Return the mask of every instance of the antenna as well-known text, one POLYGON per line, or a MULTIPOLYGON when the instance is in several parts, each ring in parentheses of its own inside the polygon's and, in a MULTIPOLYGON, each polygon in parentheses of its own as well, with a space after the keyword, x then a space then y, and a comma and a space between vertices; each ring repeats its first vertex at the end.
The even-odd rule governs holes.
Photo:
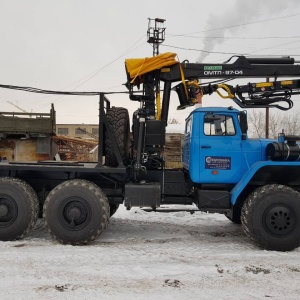
POLYGON ((155 56, 159 54, 159 44, 163 43, 165 39, 165 29, 164 25, 165 19, 156 18, 154 19, 148 18, 149 22, 148 23, 147 38, 147 42, 153 46, 153 56, 155 56))

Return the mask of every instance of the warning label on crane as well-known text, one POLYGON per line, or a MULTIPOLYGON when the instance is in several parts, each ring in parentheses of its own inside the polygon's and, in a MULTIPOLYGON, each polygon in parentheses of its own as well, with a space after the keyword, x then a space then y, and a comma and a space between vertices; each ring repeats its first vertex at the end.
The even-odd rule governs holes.
POLYGON ((211 156, 206 156, 205 159, 205 168, 208 169, 213 169, 226 170, 230 170, 231 168, 231 157, 227 157, 211 156))

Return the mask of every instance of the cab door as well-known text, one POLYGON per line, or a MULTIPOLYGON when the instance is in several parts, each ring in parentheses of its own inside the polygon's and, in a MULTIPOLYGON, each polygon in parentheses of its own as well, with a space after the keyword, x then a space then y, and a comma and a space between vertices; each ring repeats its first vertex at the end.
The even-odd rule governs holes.
POLYGON ((207 113, 202 115, 203 119, 200 123, 204 127, 200 130, 199 143, 200 150, 199 165, 199 182, 204 183, 236 183, 241 177, 241 163, 242 159, 241 144, 241 135, 240 128, 236 116, 233 114, 219 113, 207 113))
POLYGON ((192 130, 192 124, 193 118, 191 115, 186 121, 184 136, 183 140, 182 151, 182 158, 183 166, 185 169, 189 169, 190 161, 190 149, 192 130))

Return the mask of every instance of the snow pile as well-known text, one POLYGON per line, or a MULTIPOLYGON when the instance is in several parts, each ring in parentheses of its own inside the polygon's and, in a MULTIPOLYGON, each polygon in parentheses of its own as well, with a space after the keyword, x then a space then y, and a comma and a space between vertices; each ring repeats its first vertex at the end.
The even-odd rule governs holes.
POLYGON ((51 239, 40 219, 33 232, 21 241, 9 242, 0 242, 1 256, 0 272, 1 276, 0 288, 1 292, 1 299, 260 299, 264 298, 283 299, 297 299, 300 292, 299 282, 300 266, 300 249, 285 253, 261 250, 251 244, 248 238, 243 234, 241 226, 231 223, 226 217, 216 214, 177 212, 168 213, 148 212, 135 208, 128 211, 122 206, 111 219, 104 233, 92 244, 87 246, 77 246, 61 245, 51 239))

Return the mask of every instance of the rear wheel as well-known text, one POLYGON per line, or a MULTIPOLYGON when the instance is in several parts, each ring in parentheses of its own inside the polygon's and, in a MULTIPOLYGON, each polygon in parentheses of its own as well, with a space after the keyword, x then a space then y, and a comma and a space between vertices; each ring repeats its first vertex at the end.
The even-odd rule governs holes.
POLYGON ((265 249, 281 251, 288 251, 300 246, 300 193, 289 187, 282 185, 273 184, 264 186, 257 189, 247 198, 243 206, 241 220, 244 231, 255 244, 265 249))
MULTIPOLYGON (((124 108, 118 107, 111 107, 107 112, 106 117, 116 141, 118 149, 119 149, 122 160, 125 166, 127 165, 129 161, 130 131, 129 117, 128 110, 124 108)), ((105 165, 113 167, 118 167, 118 162, 113 144, 106 131, 105 138, 105 165)))
POLYGON ((38 217, 39 205, 38 198, 32 187, 24 181, 16 178, 4 177, 0 179, 0 240, 5 241, 19 239, 23 238, 34 226, 38 217))
POLYGON ((74 179, 74 180, 65 181, 52 190, 49 194, 44 204, 44 216, 46 225, 51 235, 56 239, 62 243, 75 245, 82 244, 86 244, 96 239, 102 232, 107 225, 109 217, 109 208, 108 199, 99 187, 93 183, 85 180, 74 179))

